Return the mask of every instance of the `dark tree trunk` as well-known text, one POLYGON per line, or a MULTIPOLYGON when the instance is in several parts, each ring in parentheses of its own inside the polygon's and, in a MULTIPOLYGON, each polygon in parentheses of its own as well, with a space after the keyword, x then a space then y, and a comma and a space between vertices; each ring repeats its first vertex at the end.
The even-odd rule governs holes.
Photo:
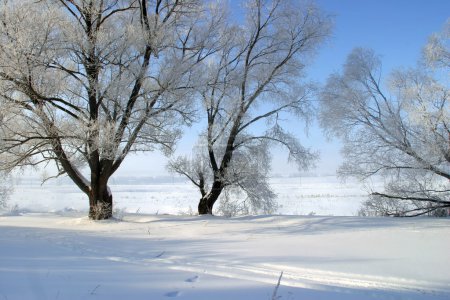
POLYGON ((222 182, 220 181, 215 181, 213 184, 210 192, 201 198, 198 207, 198 211, 199 215, 203 215, 207 214, 212 215, 213 209, 214 204, 215 204, 224 188, 222 182))
POLYGON ((105 188, 99 189, 101 188, 92 189, 89 195, 89 201, 90 205, 89 212, 89 218, 93 220, 103 220, 108 219, 112 217, 113 207, 112 195, 109 191, 107 186, 103 187, 105 188))
POLYGON ((204 215, 208 214, 212 215, 212 206, 208 204, 208 199, 207 197, 203 197, 202 199, 201 197, 198 207, 198 211, 199 215, 204 215))

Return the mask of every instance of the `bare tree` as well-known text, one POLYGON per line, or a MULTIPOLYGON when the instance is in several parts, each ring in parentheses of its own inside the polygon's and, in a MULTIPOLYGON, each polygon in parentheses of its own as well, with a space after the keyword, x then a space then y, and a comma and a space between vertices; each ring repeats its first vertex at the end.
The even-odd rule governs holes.
POLYGON ((0 152, 9 158, 3 169, 54 163, 58 171, 57 176, 65 174, 89 197, 89 216, 93 219, 104 219, 112 216, 112 196, 107 182, 130 152, 159 150, 170 151, 181 132, 178 128, 181 122, 190 122, 192 117, 192 89, 197 77, 195 65, 208 56, 215 47, 207 44, 215 26, 201 2, 196 0, 41 0, 3 1, 0 8, 0 98, 2 110, 1 134, 2 142, 0 152), (87 166, 86 178, 81 172, 87 166))
MULTIPOLYGON (((339 171, 342 176, 355 176, 363 180, 379 174, 385 178, 385 190, 373 192, 364 210, 377 214, 401 216, 414 216, 436 212, 440 214, 442 210, 450 207, 450 128, 449 93, 447 77, 434 76, 436 69, 429 69, 425 64, 417 68, 393 72, 385 85, 381 79, 381 62, 372 50, 357 48, 349 55, 342 72, 330 76, 321 96, 322 104, 320 116, 321 122, 329 135, 343 138, 345 161, 339 171)), ((448 49, 441 48, 440 53, 447 57, 432 57, 434 62, 442 62, 448 59, 448 49)), ((448 64, 440 64, 444 68, 448 73, 448 64)))
POLYGON ((170 169, 187 177, 199 188, 201 196, 198 208, 199 214, 212 214, 214 205, 221 195, 227 195, 235 190, 245 193, 244 209, 262 210, 268 212, 275 208, 275 196, 267 182, 270 165, 270 145, 281 144, 288 149, 290 158, 302 169, 308 168, 317 157, 316 153, 302 146, 294 135, 283 129, 283 118, 288 114, 307 120, 312 114, 310 99, 314 90, 311 85, 301 83, 305 64, 321 42, 328 36, 331 27, 330 19, 322 14, 320 10, 311 3, 275 0, 271 1, 252 0, 245 2, 246 16, 243 26, 228 24, 222 28, 222 46, 220 51, 204 65, 203 79, 206 83, 197 91, 201 97, 207 126, 199 141, 192 158, 180 157, 171 162, 170 169))

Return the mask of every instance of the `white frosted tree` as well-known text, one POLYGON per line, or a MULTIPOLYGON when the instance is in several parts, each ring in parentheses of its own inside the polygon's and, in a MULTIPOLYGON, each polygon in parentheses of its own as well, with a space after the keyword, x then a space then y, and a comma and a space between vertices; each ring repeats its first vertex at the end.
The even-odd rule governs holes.
POLYGON ((205 63, 202 79, 205 83, 197 91, 202 101, 202 110, 207 123, 206 128, 194 150, 193 157, 180 157, 170 162, 170 169, 187 177, 199 189, 201 196, 198 207, 199 214, 212 214, 214 205, 220 197, 232 202, 230 198, 226 196, 238 191, 245 195, 245 201, 241 205, 245 212, 262 210, 268 213, 276 208, 275 195, 268 183, 268 173, 270 169, 270 147, 277 144, 287 147, 289 158, 302 169, 308 168, 316 159, 317 154, 301 145, 296 136, 288 132, 283 125, 283 118, 288 116, 308 120, 312 113, 310 100, 315 89, 302 81, 305 65, 318 47, 330 33, 331 24, 330 18, 325 16, 312 2, 272 0, 274 1, 252 0, 245 2, 245 22, 239 25, 228 22, 221 27, 222 43, 220 50, 205 63))
POLYGON ((198 76, 195 66, 212 52, 215 46, 207 43, 215 31, 214 19, 200 0, 30 0, 12 1, 2 0, 0 6, 0 103, 2 112, 0 153, 8 158, 1 168, 5 169, 54 163, 60 175, 66 174, 89 198, 89 216, 93 219, 104 219, 112 216, 112 197, 107 181, 121 165, 128 154, 136 151, 171 150, 180 133, 179 124, 191 121, 193 109, 193 87, 198 76))
MULTIPOLYGON (((357 48, 349 56, 341 72, 330 76, 321 95, 321 106, 320 121, 329 135, 341 138, 343 142, 344 163, 338 172, 344 176, 355 176, 361 179, 367 179, 380 174, 385 180, 385 190, 372 192, 364 208, 366 214, 405 216, 413 216, 425 214, 441 214, 450 207, 450 94, 448 87, 448 77, 434 76, 438 66, 448 73, 448 40, 446 48, 439 47, 439 51, 433 51, 433 56, 428 56, 427 64, 414 68, 394 71, 386 82, 382 81, 380 60, 372 50, 357 48), (434 68, 429 68, 431 62, 434 68)), ((425 49, 425 53, 430 53, 430 44, 425 49)))
POLYGON ((8 206, 8 201, 13 190, 13 188, 10 175, 8 173, 2 172, 0 170, 0 209, 5 208, 8 206))
POLYGON ((435 68, 439 68, 448 69, 450 66, 450 51, 449 53, 450 45, 450 19, 448 19, 445 25, 443 30, 439 33, 434 34, 430 36, 426 45, 423 50, 424 57, 426 62, 428 66, 435 68))

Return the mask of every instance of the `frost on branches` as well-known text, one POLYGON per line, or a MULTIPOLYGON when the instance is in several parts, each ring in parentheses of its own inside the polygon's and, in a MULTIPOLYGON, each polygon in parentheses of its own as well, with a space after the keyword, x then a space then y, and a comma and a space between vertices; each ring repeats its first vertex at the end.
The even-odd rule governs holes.
POLYGON ((441 33, 431 35, 426 46, 424 47, 423 51, 424 57, 429 66, 440 68, 450 68, 450 51, 449 53, 450 45, 450 19, 448 19, 441 33))
POLYGON ((4 209, 8 207, 8 201, 13 190, 11 176, 8 174, 4 172, 0 172, 0 210, 4 209))
POLYGON ((271 1, 251 0, 244 5, 246 11, 245 22, 241 25, 223 22, 220 29, 220 49, 203 64, 202 78, 204 82, 196 91, 202 101, 202 109, 207 125, 196 146, 192 157, 181 157, 171 162, 170 169, 187 177, 199 189, 201 196, 198 208, 199 214, 212 214, 214 205, 219 198, 223 199, 221 210, 232 211, 240 211, 245 213, 259 211, 270 212, 276 209, 275 195, 268 184, 268 173, 270 169, 270 148, 277 143, 288 148, 290 159, 302 169, 308 168, 317 157, 316 153, 302 146, 295 136, 283 128, 283 118, 288 114, 307 121, 312 113, 310 99, 315 89, 310 85, 301 82, 305 64, 321 43, 329 34, 331 26, 329 18, 325 16, 311 3, 275 0, 271 1), (234 202, 236 191, 246 196, 242 203, 234 202))
POLYGON ((90 211, 89 216, 94 219, 104 219, 112 216, 112 196, 108 187, 108 181, 130 152, 161 149, 169 153, 180 134, 179 124, 191 121, 194 79, 198 78, 196 65, 214 52, 214 45, 208 44, 209 36, 215 32, 215 21, 201 1, 191 0, 180 1, 116 0, 23 0, 17 1, 1 1, 0 14, 0 97, 2 114, 0 154, 9 157, 4 169, 54 163, 58 170, 57 176, 65 174, 89 197, 90 211), (81 169, 87 167, 88 178, 82 176, 81 169))
MULTIPOLYGON (((432 60, 426 58, 428 64, 412 69, 405 69, 393 72, 385 83, 381 78, 381 61, 371 50, 357 48, 349 55, 342 72, 330 76, 321 96, 322 107, 320 116, 321 122, 329 135, 343 138, 345 160, 339 174, 346 176, 354 176, 364 179, 380 174, 385 180, 385 190, 372 192, 362 211, 363 214, 386 215, 390 216, 447 215, 450 205, 450 94, 447 75, 443 80, 440 76, 434 76, 438 66, 448 73, 448 39, 438 43, 447 47, 433 52, 432 60)), ((424 53, 430 53, 428 44, 424 53)))

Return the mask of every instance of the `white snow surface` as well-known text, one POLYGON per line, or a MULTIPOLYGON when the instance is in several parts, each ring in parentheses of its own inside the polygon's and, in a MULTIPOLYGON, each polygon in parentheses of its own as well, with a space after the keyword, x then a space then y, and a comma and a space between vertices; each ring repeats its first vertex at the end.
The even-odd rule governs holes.
POLYGON ((139 214, 125 214, 122 220, 90 221, 83 212, 25 213, 17 216, 7 215, 0 216, 0 299, 12 300, 17 299, 109 299, 193 299, 271 300, 276 299, 450 299, 450 219, 420 218, 408 219, 319 216, 255 216, 230 218, 139 214), (280 287, 273 294, 281 272, 280 287))
POLYGON ((148 182, 145 178, 113 180, 111 184, 118 219, 94 222, 86 218, 88 199, 72 184, 61 179, 41 186, 38 180, 21 178, 10 201, 11 206, 17 204, 19 208, 0 215, 0 300, 136 299, 225 300, 297 300, 335 299, 339 300, 392 299, 450 299, 450 219, 420 218, 361 218, 355 216, 361 202, 366 199, 367 190, 356 182, 342 183, 334 177, 308 177, 304 178, 274 178, 271 183, 278 197, 280 215, 225 218, 191 216, 198 202, 198 193, 190 184, 176 180, 148 182))
MULTIPOLYGON (((310 177, 274 178, 270 182, 274 192, 278 195, 277 200, 280 206, 276 213, 292 215, 306 215, 310 214, 344 216, 352 216, 356 215, 361 202, 367 199, 368 192, 367 187, 355 181, 342 182, 334 176, 310 177)), ((165 178, 161 180, 138 178, 113 178, 110 182, 110 187, 113 195, 114 207, 125 212, 155 214, 187 214, 195 212, 201 194, 191 183, 182 181, 176 178, 165 178)), ((87 211, 88 201, 86 196, 72 183, 66 178, 50 181, 42 185, 40 180, 31 178, 21 178, 18 183, 12 196, 11 205, 17 204, 21 208, 34 211, 43 212, 67 210, 87 211)), ((381 181, 374 184, 381 185, 381 181)))

